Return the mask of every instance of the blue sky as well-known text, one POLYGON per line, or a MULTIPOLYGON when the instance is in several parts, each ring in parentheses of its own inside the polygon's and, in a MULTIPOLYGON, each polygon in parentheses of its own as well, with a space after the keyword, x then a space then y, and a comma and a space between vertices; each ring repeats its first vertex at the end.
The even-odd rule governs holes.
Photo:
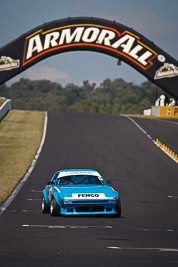
MULTIPOLYGON (((63 18, 83 16, 90 16, 114 20, 120 23, 133 28, 145 36, 176 59, 178 59, 178 0, 86 0, 9 0, 0 0, 1 13, 0 20, 0 47, 1 47, 12 41, 24 33, 44 23, 63 18)), ((57 55, 44 60, 12 79, 7 83, 10 84, 18 80, 22 77, 33 79, 47 79, 60 83, 64 86, 68 83, 74 83, 80 86, 85 79, 91 82, 95 82, 99 85, 104 79, 109 78, 111 79, 122 78, 127 81, 139 84, 147 79, 125 63, 117 67, 117 59, 111 57, 106 55, 93 52, 78 52, 70 52, 57 55)))

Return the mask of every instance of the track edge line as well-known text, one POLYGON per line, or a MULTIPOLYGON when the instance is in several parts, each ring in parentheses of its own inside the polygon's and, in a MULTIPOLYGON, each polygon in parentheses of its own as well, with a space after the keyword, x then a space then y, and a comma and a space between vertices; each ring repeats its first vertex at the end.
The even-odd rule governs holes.
POLYGON ((22 187, 29 177, 33 170, 35 166, 37 161, 40 154, 45 141, 47 129, 48 119, 48 115, 46 110, 45 113, 45 117, 43 131, 41 141, 36 153, 32 162, 30 166, 25 174, 23 178, 16 187, 4 203, 1 205, 0 210, 0 215, 4 212, 17 195, 22 187))
POLYGON ((128 118, 132 123, 136 125, 138 129, 144 133, 147 137, 148 138, 155 144, 153 145, 155 145, 161 150, 169 157, 175 162, 178 164, 178 160, 170 154, 164 149, 149 135, 147 133, 134 119, 126 115, 124 115, 122 114, 121 116, 128 118))

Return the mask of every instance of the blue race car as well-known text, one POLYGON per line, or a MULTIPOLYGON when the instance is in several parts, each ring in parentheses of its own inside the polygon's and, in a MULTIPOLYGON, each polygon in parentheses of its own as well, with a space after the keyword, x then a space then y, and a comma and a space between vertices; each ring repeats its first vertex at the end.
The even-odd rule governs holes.
POLYGON ((56 172, 52 178, 50 182, 48 182, 46 187, 43 191, 42 198, 42 213, 51 213, 51 216, 64 215, 90 215, 109 214, 115 217, 121 217, 121 203, 120 198, 118 192, 108 185, 112 182, 108 181, 106 182, 103 178, 97 171, 93 170, 79 169, 74 170, 64 170, 56 172))

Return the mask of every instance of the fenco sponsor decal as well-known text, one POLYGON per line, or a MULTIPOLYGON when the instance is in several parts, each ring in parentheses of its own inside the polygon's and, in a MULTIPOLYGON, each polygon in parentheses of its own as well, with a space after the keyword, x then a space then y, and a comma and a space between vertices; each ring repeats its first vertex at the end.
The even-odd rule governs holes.
POLYGON ((170 78, 173 77, 178 76, 178 66, 177 68, 174 64, 164 63, 164 65, 157 71, 156 72, 154 79, 170 78))
POLYGON ((19 68, 20 64, 20 60, 15 60, 10 57, 2 56, 1 55, 0 64, 0 71, 9 70, 16 68, 19 68))
POLYGON ((47 53, 64 48, 69 47, 86 46, 95 47, 112 51, 125 57, 133 62, 145 70, 153 65, 153 60, 158 54, 141 42, 139 37, 135 35, 128 31, 120 32, 113 28, 103 26, 99 25, 87 24, 78 24, 76 25, 70 25, 58 28, 51 29, 45 32, 41 29, 27 37, 26 38, 23 59, 23 66, 27 64, 37 58, 47 53))
POLYGON ((113 197, 109 196, 111 197, 107 197, 106 198, 105 193, 72 193, 72 197, 65 197, 63 198, 68 200, 71 199, 113 199, 113 197))
POLYGON ((99 194, 95 193, 86 193, 84 194, 83 192, 82 194, 78 194, 78 198, 81 198, 79 197, 84 198, 98 198, 99 196, 99 194))

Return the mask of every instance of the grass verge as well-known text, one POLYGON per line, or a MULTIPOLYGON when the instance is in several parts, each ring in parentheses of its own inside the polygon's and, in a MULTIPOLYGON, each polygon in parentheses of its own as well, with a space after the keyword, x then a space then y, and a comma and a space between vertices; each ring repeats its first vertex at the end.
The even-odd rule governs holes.
POLYGON ((31 163, 37 150, 41 140, 43 130, 44 122, 44 112, 33 111, 11 110, 5 118, 1 121, 0 126, 0 205, 4 201, 13 190, 27 170, 31 163))
POLYGON ((0 98, 0 108, 2 106, 7 99, 4 99, 0 98))

